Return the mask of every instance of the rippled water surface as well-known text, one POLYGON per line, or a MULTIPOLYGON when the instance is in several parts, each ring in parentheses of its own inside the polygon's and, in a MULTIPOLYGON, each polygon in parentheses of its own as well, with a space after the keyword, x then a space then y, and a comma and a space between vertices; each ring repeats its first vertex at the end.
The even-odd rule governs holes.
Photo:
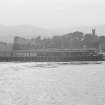
POLYGON ((94 105, 105 104, 105 61, 101 64, 81 64, 75 63, 77 64, 55 63, 38 63, 32 62, 34 63, 0 63, 0 105, 94 105))

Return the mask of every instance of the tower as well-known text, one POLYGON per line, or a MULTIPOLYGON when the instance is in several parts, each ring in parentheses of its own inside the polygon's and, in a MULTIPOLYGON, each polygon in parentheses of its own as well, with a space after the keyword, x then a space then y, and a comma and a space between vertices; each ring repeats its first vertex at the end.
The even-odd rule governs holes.
POLYGON ((95 36, 96 35, 95 30, 96 29, 92 29, 92 35, 95 36))

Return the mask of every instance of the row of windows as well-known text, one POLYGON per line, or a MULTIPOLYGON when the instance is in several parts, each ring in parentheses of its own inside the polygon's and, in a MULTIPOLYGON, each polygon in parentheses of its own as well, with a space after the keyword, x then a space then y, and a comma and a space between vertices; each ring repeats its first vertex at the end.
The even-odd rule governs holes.
POLYGON ((83 56, 92 55, 96 55, 96 53, 94 52, 42 52, 32 53, 28 52, 24 53, 25 52, 20 53, 22 52, 16 52, 18 53, 14 53, 13 56, 34 56, 32 57, 37 56, 80 56, 85 55, 83 56))

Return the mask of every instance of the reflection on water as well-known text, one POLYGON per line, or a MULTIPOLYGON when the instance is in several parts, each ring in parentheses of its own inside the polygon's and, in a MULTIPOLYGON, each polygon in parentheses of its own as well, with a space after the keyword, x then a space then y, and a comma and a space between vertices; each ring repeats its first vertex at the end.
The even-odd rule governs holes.
POLYGON ((47 63, 46 62, 42 63, 34 62, 30 63, 26 62, 28 63, 0 63, 0 105, 76 105, 80 105, 84 104, 88 105, 94 105, 105 104, 105 62, 68 62, 70 63, 63 62, 59 63, 55 62, 47 63))

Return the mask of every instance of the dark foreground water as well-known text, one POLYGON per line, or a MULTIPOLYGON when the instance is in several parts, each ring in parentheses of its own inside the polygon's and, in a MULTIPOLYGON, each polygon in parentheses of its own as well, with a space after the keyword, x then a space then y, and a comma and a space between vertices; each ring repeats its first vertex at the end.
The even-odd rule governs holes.
POLYGON ((105 104, 105 62, 101 63, 103 64, 68 64, 62 63, 64 64, 52 63, 0 63, 0 105, 100 105, 98 104, 103 105, 105 104))

